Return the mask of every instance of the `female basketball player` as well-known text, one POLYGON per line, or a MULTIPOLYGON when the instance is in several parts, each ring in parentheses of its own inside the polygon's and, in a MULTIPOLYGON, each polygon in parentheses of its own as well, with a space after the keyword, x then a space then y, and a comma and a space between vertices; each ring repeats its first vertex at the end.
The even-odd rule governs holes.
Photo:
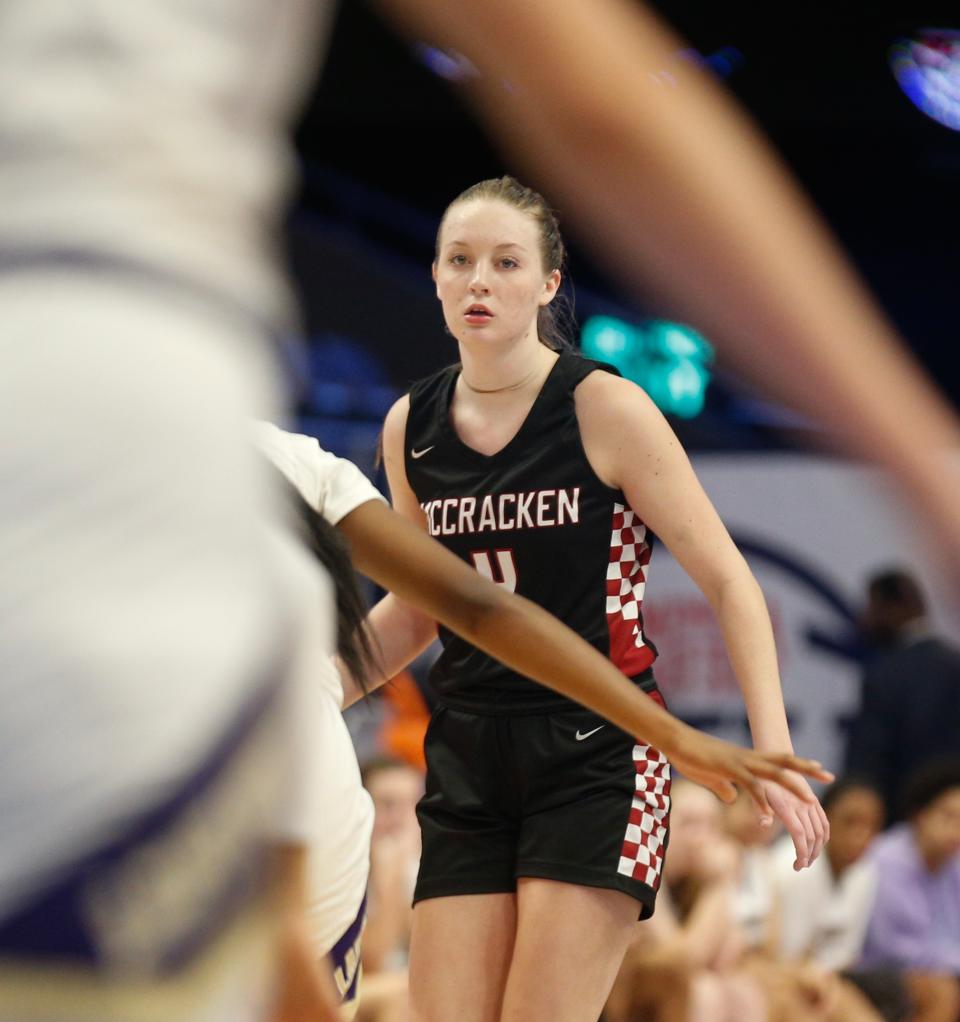
MULTIPOLYGON (((539 196, 509 178, 477 184, 448 206, 439 233, 434 275, 447 326, 460 345, 461 364, 420 382, 390 410, 384 429, 384 459, 396 508, 485 575, 545 606, 598 648, 655 700, 659 698, 650 670, 657 652, 644 635, 641 611, 649 555, 645 528, 653 529, 704 593, 717 613, 732 664, 742 687, 757 749, 790 751, 770 621, 759 588, 701 488, 667 422, 638 387, 559 347, 549 310, 560 284, 563 247, 555 218, 539 196)), ((428 792, 420 808, 424 848, 414 914, 410 980, 414 1016, 426 1020, 586 1020, 598 1017, 638 914, 652 912, 666 838, 669 767, 661 751, 609 726, 441 629, 445 649, 432 679, 442 698, 427 735, 428 792)), ((819 854, 827 827, 820 805, 771 788, 768 801, 794 838, 799 869, 819 854)), ((434 623, 386 598, 371 617, 379 635, 401 635, 411 656, 430 642, 434 623)))
POLYGON ((649 699, 639 698, 636 687, 569 628, 531 602, 479 575, 388 507, 377 490, 352 463, 321 450, 316 440, 261 422, 257 435, 258 446, 296 487, 307 506, 347 537, 354 566, 392 594, 373 609, 369 621, 377 642, 375 659, 366 645, 345 654, 354 640, 349 633, 357 617, 353 601, 344 591, 343 568, 335 551, 318 551, 319 546, 329 547, 329 536, 310 544, 338 584, 339 638, 341 677, 334 694, 345 706, 357 701, 366 686, 358 682, 362 662, 377 661, 369 687, 376 688, 410 662, 411 636, 401 617, 409 610, 416 616, 410 622, 419 625, 423 619, 440 622, 518 671, 591 708, 630 733, 666 746, 684 773, 727 801, 736 797, 735 783, 749 790, 761 811, 770 812, 764 780, 784 787, 800 799, 814 800, 808 786, 790 771, 797 771, 824 781, 832 777, 819 763, 786 752, 746 750, 686 726, 649 699), (383 626, 391 621, 401 623, 393 633, 383 626))
MULTIPOLYGON (((759 778, 769 778, 805 795, 798 778, 783 769, 789 767, 829 780, 817 764, 788 755, 764 755, 732 746, 683 725, 648 698, 605 658, 542 609, 484 578, 389 507, 354 465, 321 450, 316 441, 261 423, 256 434, 259 447, 297 489, 304 505, 308 544, 337 584, 340 655, 351 702, 361 691, 353 679, 362 674, 370 652, 357 647, 358 599, 350 597, 350 565, 338 550, 331 524, 350 540, 354 564, 368 576, 476 644, 521 671, 588 705, 626 730, 664 747, 684 770, 727 800, 733 795, 732 780, 751 791, 763 811, 770 812, 759 778)), ((302 899, 308 902, 310 941, 317 957, 326 956, 335 976, 345 1012, 354 1009, 358 990, 358 938, 363 925, 371 815, 370 799, 362 788, 352 746, 339 711, 343 696, 336 673, 319 657, 312 660, 311 705, 301 708, 320 732, 316 752, 298 784, 313 800, 294 799, 298 812, 282 824, 287 871, 300 879, 302 899), (311 783, 313 773, 325 783, 311 783)), ((381 633, 386 677, 395 673, 395 661, 410 647, 410 635, 394 610, 394 630, 381 633)), ((385 679, 381 674, 370 679, 373 687, 385 679)))
MULTIPOLYGON (((280 123, 310 36, 300 18, 327 5, 235 3, 235 20, 207 16, 220 4, 152 4, 135 18, 122 3, 71 4, 69 18, 27 1, 4 5, 3 66, 13 78, 44 82, 28 117, 16 102, 0 110, 0 134, 19 159, 4 162, 4 182, 23 200, 5 206, 3 425, 19 437, 1 467, 21 481, 0 506, 0 534, 18 544, 18 570, 3 572, 3 600, 21 608, 15 628, 0 636, 6 660, 24 658, 32 692, 50 692, 50 704, 69 709, 56 688, 67 676, 75 694, 79 683, 71 644, 80 635, 92 693, 102 694, 104 679, 132 676, 125 656, 134 649, 140 701, 115 703, 124 740, 99 746, 138 750, 136 759, 101 758, 83 806, 74 798, 77 758, 91 742, 81 717, 24 728, 37 700, 5 699, 3 748, 21 753, 0 798, 31 811, 0 864, 0 915, 5 920, 23 879, 41 886, 62 873, 77 844, 112 832, 145 761, 141 733, 168 742, 157 762, 181 766, 185 719, 202 731, 207 718, 144 672, 178 678, 210 712, 210 733, 270 665, 282 631, 261 580, 259 495, 232 439, 245 418, 273 402, 260 344, 265 315, 282 324, 287 302, 269 255, 287 161, 279 144, 280 123), (224 60, 195 59, 196 74, 183 74, 180 58, 158 58, 158 25, 167 55, 219 53, 224 60), (150 604, 132 605, 126 594, 140 590, 146 550, 152 559, 150 604), (73 477, 63 480, 61 422, 71 422, 73 477), (270 74, 246 75, 250 53, 271 55, 270 74), (42 407, 31 396, 51 384, 50 365, 63 387, 42 407), (105 140, 127 155, 123 166, 99 159, 105 140), (24 778, 43 781, 45 798, 23 800, 24 778), (160 700, 171 734, 160 736, 149 694, 160 700), (183 615, 182 592, 214 592, 183 615), (77 611, 111 628, 77 630, 77 611), (225 700, 215 707, 208 684, 213 674, 225 700), (125 643, 117 644, 114 624, 123 619, 125 643), (158 367, 175 383, 158 387, 158 367), (184 660, 170 671, 172 650, 184 660)), ((393 6, 427 14, 452 45, 482 43, 480 88, 506 128, 570 194, 584 197, 583 219, 598 227, 610 252, 627 238, 655 258, 726 326, 728 340, 775 337, 781 377, 798 388, 808 382, 807 407, 833 417, 933 506, 957 549, 956 482, 935 457, 942 437, 953 443, 957 426, 891 355, 887 331, 837 268, 829 247, 802 228, 781 180, 742 144, 743 125, 692 90, 676 90, 676 102, 694 107, 677 115, 643 90, 652 51, 625 4, 469 2, 394 0, 393 6), (513 81, 520 114, 505 109, 499 80, 513 81), (889 408, 910 408, 912 430, 900 430, 889 408), (861 367, 866 362, 888 370, 864 387, 861 367), (767 295, 767 302, 729 301, 733 292, 767 295), (527 60, 533 39, 549 60, 527 60), (584 131, 600 145, 583 146, 584 131)))

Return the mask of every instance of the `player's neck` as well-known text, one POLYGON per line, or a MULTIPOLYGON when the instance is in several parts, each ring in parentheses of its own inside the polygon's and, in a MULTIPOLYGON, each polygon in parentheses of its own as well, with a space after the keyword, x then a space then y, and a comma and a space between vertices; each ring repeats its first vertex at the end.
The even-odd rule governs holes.
POLYGON ((515 345, 507 350, 491 348, 477 350, 461 346, 461 359, 462 367, 459 384, 470 397, 482 400, 519 395, 539 389, 557 359, 557 353, 534 340, 515 345))

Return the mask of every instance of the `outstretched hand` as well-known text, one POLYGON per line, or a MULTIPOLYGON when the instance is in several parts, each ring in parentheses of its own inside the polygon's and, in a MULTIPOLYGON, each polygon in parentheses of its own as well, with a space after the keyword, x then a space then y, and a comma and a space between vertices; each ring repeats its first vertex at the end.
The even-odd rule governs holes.
MULTIPOLYGON (((788 789, 769 782, 764 784, 768 803, 783 825, 793 842, 796 854, 793 869, 798 871, 812 864, 820 853, 829 836, 829 825, 825 812, 806 782, 801 776, 794 776, 797 785, 805 789, 805 796, 798 799, 795 788, 788 789)), ((770 819, 761 812, 761 821, 770 819)))
POLYGON ((678 733, 670 748, 662 749, 676 768, 686 777, 706 787, 725 803, 735 802, 738 787, 748 792, 761 819, 771 821, 776 814, 793 838, 797 854, 795 868, 799 869, 813 861, 829 834, 826 818, 805 777, 827 782, 835 779, 819 762, 784 753, 766 753, 740 747, 685 726, 678 733))

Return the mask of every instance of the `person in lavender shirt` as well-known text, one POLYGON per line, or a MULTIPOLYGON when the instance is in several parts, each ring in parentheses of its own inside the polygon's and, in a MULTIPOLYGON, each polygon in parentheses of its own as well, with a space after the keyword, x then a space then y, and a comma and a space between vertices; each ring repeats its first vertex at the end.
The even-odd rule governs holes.
POLYGON ((890 829, 875 841, 870 853, 877 871, 877 893, 865 941, 862 960, 863 966, 896 966, 953 976, 960 987, 960 757, 935 761, 912 776, 905 789, 907 821, 890 829))

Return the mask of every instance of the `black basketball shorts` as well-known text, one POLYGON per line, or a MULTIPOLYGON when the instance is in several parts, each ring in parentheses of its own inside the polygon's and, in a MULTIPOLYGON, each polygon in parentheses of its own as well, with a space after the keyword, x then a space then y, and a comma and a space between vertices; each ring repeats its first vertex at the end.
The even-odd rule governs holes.
MULTIPOLYGON (((668 834, 670 767, 664 756, 587 710, 577 708, 548 714, 504 715, 469 712, 440 703, 434 711, 425 740, 427 767, 426 792, 417 809, 424 848, 413 902, 442 896, 514 892, 519 877, 533 877, 622 891, 641 902, 640 918, 651 916, 660 882, 668 834)), ((662 702, 649 676, 643 679, 653 698, 662 702)))

